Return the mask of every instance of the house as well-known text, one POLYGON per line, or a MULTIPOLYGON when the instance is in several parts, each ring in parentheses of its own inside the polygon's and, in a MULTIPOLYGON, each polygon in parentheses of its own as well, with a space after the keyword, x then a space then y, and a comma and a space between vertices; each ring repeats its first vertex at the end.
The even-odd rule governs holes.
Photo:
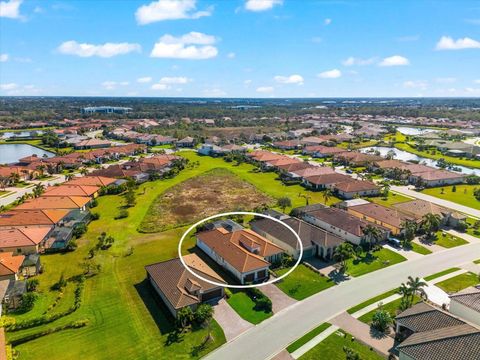
POLYGON ((373 182, 357 180, 350 178, 350 180, 348 181, 336 183, 334 184, 333 188, 338 196, 344 199, 352 199, 357 196, 376 196, 380 194, 380 187, 373 183, 373 182))
POLYGON ((456 360, 477 359, 480 352, 480 329, 470 324, 455 316, 426 303, 420 302, 396 316, 396 330, 397 338, 403 340, 397 347, 400 360, 456 360))
POLYGON ((403 231, 403 223, 408 220, 415 221, 415 218, 404 213, 396 209, 388 208, 378 204, 372 203, 368 203, 366 204, 362 204, 355 206, 351 206, 347 208, 347 212, 363 220, 377 224, 389 229, 392 235, 400 235, 403 231))
POLYGON ((1 289, 6 283, 6 290, 3 299, 3 303, 7 309, 13 310, 17 308, 21 305, 22 301, 22 297, 27 291, 26 281, 14 280, 0 280, 0 297, 1 295, 1 289))
POLYGON ((334 172, 332 173, 326 173, 328 174, 310 176, 303 179, 303 183, 305 186, 314 190, 322 190, 327 188, 332 190, 336 183, 341 183, 345 182, 354 181, 354 179, 350 176, 334 172))
POLYGON ((408 214, 414 217, 419 220, 423 218, 427 214, 432 214, 439 215, 441 219, 443 225, 455 227, 461 222, 466 220, 466 215, 459 213, 447 208, 442 207, 425 200, 416 199, 411 201, 404 202, 393 204, 394 208, 399 210, 404 213, 408 214))
POLYGON ((25 259, 22 264, 22 273, 25 278, 26 278, 40 274, 42 267, 40 259, 40 254, 29 254, 25 256, 25 259))
POLYGON ((291 178, 291 177, 295 177, 292 173, 296 171, 299 171, 307 169, 313 167, 307 162, 305 162, 301 161, 303 162, 298 162, 279 165, 278 164, 277 169, 283 177, 284 176, 291 178))
POLYGON ((22 228, 26 226, 37 227, 49 227, 62 224, 64 219, 69 213, 71 211, 65 210, 52 209, 42 210, 43 209, 35 210, 15 210, 15 209, 4 213, 0 213, 0 229, 5 228, 22 228))
POLYGON ((111 146, 111 142, 107 140, 98 139, 94 138, 95 139, 90 139, 81 141, 73 145, 76 150, 81 149, 92 149, 107 148, 111 146))
POLYGON ((297 178, 296 177, 303 179, 314 176, 321 175, 332 174, 336 172, 331 168, 330 167, 318 166, 310 166, 310 167, 298 170, 296 170, 290 171, 289 176, 293 178, 297 178))
POLYGON ((303 149, 303 153, 306 154, 310 155, 315 158, 322 158, 331 157, 335 155, 336 154, 340 154, 346 151, 345 149, 336 147, 332 147, 320 145, 315 145, 313 146, 308 146, 303 149))
POLYGON ((91 199, 90 197, 82 196, 40 196, 40 197, 25 201, 14 209, 19 210, 52 209, 72 210, 75 209, 84 211, 87 209, 87 205, 90 203, 91 199))
POLYGON ((269 275, 268 271, 271 263, 280 261, 282 255, 285 251, 280 247, 249 229, 244 229, 230 232, 224 228, 218 228, 197 233, 197 246, 202 250, 217 263, 230 273, 242 284, 254 282, 259 282, 267 279, 269 275))
MULTIPOLYGON (((193 311, 199 304, 218 300, 224 296, 224 292, 223 287, 209 283, 193 275, 184 267, 179 258, 169 260, 149 265, 145 267, 147 274, 147 279, 168 309, 175 318, 179 310, 185 307, 190 307, 193 311)), ((199 257, 195 254, 191 254, 183 257, 184 262, 197 274, 208 280, 224 284, 224 280, 218 275, 199 257)))
POLYGON ((201 145, 200 149, 197 150, 198 153, 202 155, 211 156, 221 156, 225 154, 226 153, 225 149, 221 147, 214 144, 210 144, 206 143, 201 145))
POLYGON ((292 150, 301 148, 302 146, 301 142, 298 140, 287 140, 285 141, 275 142, 271 145, 274 147, 279 149, 288 150, 292 150))
POLYGON ((383 233, 385 237, 389 232, 383 227, 369 223, 343 210, 335 208, 323 208, 315 210, 302 212, 300 216, 302 219, 311 224, 319 227, 339 237, 344 240, 359 246, 363 241, 365 237, 363 230, 366 226, 371 225, 378 227, 383 233))
POLYGON ((54 186, 48 187, 46 191, 41 195, 45 197, 54 196, 71 196, 90 197, 97 198, 100 187, 96 186, 76 185, 72 185, 62 184, 64 185, 54 186))
POLYGON ((354 151, 346 151, 348 152, 339 153, 334 155, 334 161, 337 162, 357 167, 362 166, 367 166, 371 163, 384 159, 380 156, 372 155, 354 151))
MULTIPOLYGON (((334 251, 337 246, 345 241, 337 236, 327 232, 322 229, 297 218, 286 216, 286 218, 282 218, 282 222, 291 227, 300 238, 303 246, 303 254, 302 259, 306 259, 315 256, 327 259, 331 259, 334 251)), ((290 230, 281 224, 268 218, 261 218, 250 223, 252 230, 281 247, 291 256, 295 259, 298 259, 300 252, 300 247, 298 240, 290 230)))
POLYGON ((464 183, 466 175, 448 171, 444 170, 440 170, 432 169, 432 170, 424 172, 417 173, 410 175, 409 180, 410 183, 415 184, 420 181, 427 187, 435 187, 449 185, 464 183))
POLYGON ((27 227, 4 229, 6 228, 0 228, 0 252, 10 252, 14 254, 35 254, 39 252, 39 248, 43 242, 47 239, 53 227, 33 227, 25 226, 27 227))
POLYGON ((22 266, 25 256, 23 255, 14 255, 8 252, 0 253, 0 281, 5 280, 11 280, 16 281, 21 274, 22 266))
POLYGON ((449 311, 453 314, 465 320, 478 326, 480 326, 480 288, 474 287, 470 287, 463 290, 458 293, 450 295, 450 300, 449 311))
POLYGON ((188 136, 184 138, 175 142, 176 147, 191 148, 195 146, 195 139, 192 137, 188 136))
POLYGON ((68 185, 73 185, 90 186, 105 187, 110 185, 114 185, 117 181, 117 179, 100 176, 94 176, 86 175, 88 176, 80 177, 76 177, 65 183, 68 185))

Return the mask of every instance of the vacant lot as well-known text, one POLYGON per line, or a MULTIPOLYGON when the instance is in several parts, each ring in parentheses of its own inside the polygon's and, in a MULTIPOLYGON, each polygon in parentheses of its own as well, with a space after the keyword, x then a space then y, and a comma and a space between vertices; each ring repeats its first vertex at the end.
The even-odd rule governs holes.
POLYGON ((252 185, 244 181, 228 170, 217 168, 179 184, 173 187, 162 194, 154 201, 140 226, 139 230, 143 232, 158 232, 196 222, 206 217, 229 211, 249 211, 261 205, 274 203, 273 199, 259 191, 252 185))

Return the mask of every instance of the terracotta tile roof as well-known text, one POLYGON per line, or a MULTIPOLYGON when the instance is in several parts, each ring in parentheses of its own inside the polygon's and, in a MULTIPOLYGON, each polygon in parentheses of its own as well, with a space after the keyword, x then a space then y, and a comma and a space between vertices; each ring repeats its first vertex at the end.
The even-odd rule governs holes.
POLYGON ((98 192, 100 188, 96 186, 71 185, 61 185, 59 186, 51 186, 44 192, 43 196, 91 196, 98 192))
POLYGON ((306 178, 319 175, 334 174, 335 172, 332 168, 328 167, 318 166, 309 166, 311 167, 300 170, 290 171, 293 173, 303 178, 306 178))
POLYGON ((400 168, 400 169, 406 164, 403 162, 398 160, 392 159, 390 160, 382 160, 374 162, 374 165, 381 169, 385 169, 400 168))
POLYGON ((277 168, 284 170, 288 172, 293 172, 313 167, 312 166, 306 162, 296 162, 294 163, 286 164, 282 165, 278 165, 277 168))
MULTIPOLYGON (((207 291, 215 289, 219 287, 202 280, 188 272, 182 264, 179 258, 173 259, 146 266, 145 268, 150 277, 157 286, 174 309, 179 309, 183 307, 199 303, 201 299, 199 295, 194 290, 207 291)), ((220 282, 224 282, 214 271, 195 254, 184 256, 185 262, 198 274, 212 281, 220 282)))
POLYGON ((354 151, 345 151, 347 152, 339 153, 334 155, 335 159, 343 159, 347 161, 352 163, 371 162, 378 161, 384 159, 380 156, 373 155, 369 154, 366 154, 354 151))
POLYGON ((313 153, 318 152, 324 154, 336 154, 345 152, 346 150, 342 148, 325 146, 321 145, 314 145, 312 146, 306 146, 303 151, 307 153, 313 153))
POLYGON ((465 176, 466 175, 443 170, 431 170, 425 172, 415 173, 415 176, 421 177, 423 179, 427 181, 441 180, 445 179, 449 179, 464 178, 465 176))
POLYGON ((252 231, 247 229, 235 231, 231 233, 222 228, 217 228, 212 230, 198 233, 197 237, 211 249, 225 259, 231 265, 236 268, 239 272, 243 273, 262 268, 268 267, 271 264, 262 257, 264 257, 285 252, 281 248, 252 231), (245 246, 249 246, 258 248, 258 254, 255 254, 246 249, 245 246))
POLYGON ((299 147, 301 144, 302 143, 298 140, 288 140, 284 141, 274 142, 273 145, 275 147, 299 147))
POLYGON ((87 176, 89 175, 82 177, 77 177, 65 183, 67 185, 76 185, 97 186, 107 186, 113 184, 116 180, 117 179, 100 176, 87 176))
POLYGON ((91 201, 91 197, 81 196, 42 196, 37 198, 29 200, 22 204, 16 207, 17 210, 23 210, 28 209, 32 210, 41 209, 79 209, 83 207, 91 201))
POLYGON ((437 214, 442 216, 446 216, 448 214, 454 214, 461 217, 464 216, 454 211, 440 206, 432 203, 428 201, 418 199, 415 200, 399 203, 394 204, 393 207, 403 212, 410 214, 419 219, 425 215, 429 213, 437 214))
POLYGON ((13 254, 8 252, 4 252, 6 253, 0 253, 0 276, 11 275, 16 274, 18 273, 25 258, 25 256, 21 255, 13 256, 13 254))
POLYGON ((343 182, 354 181, 354 179, 347 175, 341 174, 335 172, 333 173, 329 173, 322 175, 318 175, 306 177, 305 179, 309 182, 316 185, 326 185, 339 183, 343 182))
POLYGON ((22 228, 18 228, 4 229, 0 228, 0 248, 8 248, 30 246, 39 244, 40 242, 44 240, 51 230, 51 227, 26 227, 22 228))
POLYGON ((61 220, 71 211, 67 210, 14 210, 4 213, 0 213, 0 227, 22 226, 37 225, 49 226, 57 224, 61 220))
POLYGON ((278 167, 282 165, 289 165, 297 163, 301 163, 303 161, 296 158, 292 158, 284 156, 284 157, 268 161, 265 161, 270 165, 278 167))
POLYGON ((101 146, 110 146, 111 144, 111 142, 107 140, 97 139, 87 139, 89 140, 85 140, 78 142, 80 143, 75 144, 75 147, 82 147, 101 146))
POLYGON ((338 183, 335 184, 335 188, 340 191, 347 192, 354 192, 372 190, 378 190, 379 188, 378 186, 371 182, 352 179, 351 181, 342 182, 338 183))
POLYGON ((370 217, 383 223, 391 225, 398 228, 401 228, 403 222, 407 220, 414 220, 414 218, 398 210, 390 208, 385 207, 381 205, 373 203, 367 203, 369 204, 364 204, 350 207, 349 210, 359 213, 365 216, 370 217))

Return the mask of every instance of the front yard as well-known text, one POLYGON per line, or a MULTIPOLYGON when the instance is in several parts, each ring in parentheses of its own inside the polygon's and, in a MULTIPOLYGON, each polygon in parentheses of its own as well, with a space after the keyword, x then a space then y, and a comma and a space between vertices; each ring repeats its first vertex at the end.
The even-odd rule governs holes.
MULTIPOLYGON (((476 209, 480 209, 480 202, 474 197, 473 192, 475 188, 479 188, 479 185, 456 185, 456 191, 452 192, 453 186, 449 186, 433 188, 429 188, 422 191, 423 193, 466 206, 476 209)), ((480 164, 480 161, 477 162, 480 164)))
POLYGON ((446 292, 450 294, 458 292, 462 290, 471 286, 474 286, 480 283, 479 276, 471 272, 467 272, 448 279, 435 284, 437 286, 446 292))
MULTIPOLYGON (((334 281, 327 277, 321 275, 310 269, 301 263, 292 273, 285 278, 275 283, 279 288, 289 296, 297 300, 302 300, 316 293, 335 285, 334 281)), ((279 276, 284 274, 291 269, 287 268, 276 271, 279 276)))
POLYGON ((356 277, 390 266, 407 260, 406 258, 386 248, 382 248, 382 249, 368 253, 363 253, 357 258, 347 260, 347 273, 352 276, 356 277))
POLYGON ((228 304, 245 320, 253 324, 258 324, 264 320, 272 316, 273 314, 272 312, 268 312, 260 311, 255 309, 255 302, 243 291, 232 291, 232 295, 227 299, 228 304))
MULTIPOLYGON (((382 308, 390 313, 391 317, 395 318, 397 314, 401 312, 400 307, 402 299, 403 298, 400 298, 385 304, 382 304, 382 308)), ((375 309, 359 317, 358 320, 359 320, 367 324, 370 324, 372 320, 373 316, 377 310, 378 309, 375 309)), ((421 301, 421 298, 415 295, 412 303, 415 304, 421 301)))
POLYGON ((463 239, 444 232, 442 231, 438 231, 435 235, 437 239, 433 242, 437 245, 441 246, 445 248, 450 248, 467 244, 469 242, 463 239))

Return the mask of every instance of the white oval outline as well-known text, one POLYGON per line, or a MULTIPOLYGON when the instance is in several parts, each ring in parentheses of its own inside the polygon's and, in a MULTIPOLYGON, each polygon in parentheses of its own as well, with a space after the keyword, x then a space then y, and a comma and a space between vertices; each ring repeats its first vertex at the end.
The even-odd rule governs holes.
POLYGON ((182 264, 191 274, 204 281, 213 285, 222 287, 242 289, 259 287, 272 284, 286 277, 300 264, 303 254, 303 245, 299 236, 291 227, 280 220, 268 215, 252 212, 228 212, 211 216, 201 220, 194 224, 188 229, 184 233, 181 238, 178 247, 178 252, 179 258, 182 264), (275 221, 283 225, 293 233, 297 240, 300 246, 300 254, 294 266, 286 273, 281 276, 270 281, 258 284, 246 285, 231 285, 229 284, 216 282, 205 278, 199 275, 189 268, 189 266, 184 262, 182 253, 181 252, 181 246, 186 236, 197 226, 209 220, 225 216, 229 216, 231 215, 255 215, 275 221))

